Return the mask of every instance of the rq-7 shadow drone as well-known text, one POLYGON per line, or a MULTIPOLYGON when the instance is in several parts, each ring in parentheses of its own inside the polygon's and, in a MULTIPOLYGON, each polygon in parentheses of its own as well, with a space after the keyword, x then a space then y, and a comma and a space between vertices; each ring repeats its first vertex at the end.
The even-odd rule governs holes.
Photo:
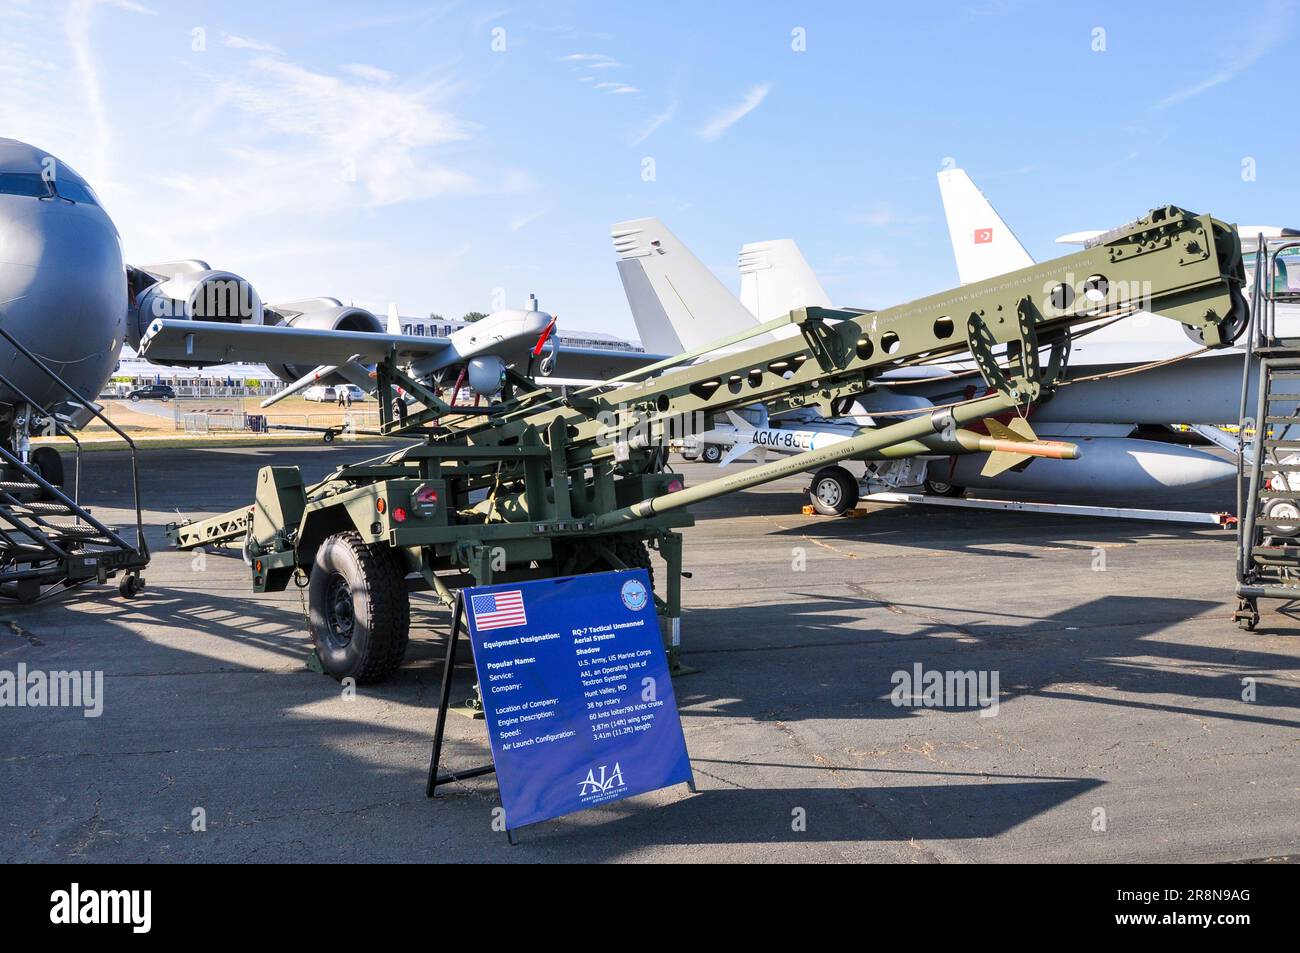
POLYGON ((1210 347, 1225 347, 1245 325, 1244 273, 1238 234, 1226 223, 1165 206, 1102 237, 1083 252, 874 313, 806 308, 695 353, 672 358, 576 393, 557 395, 510 368, 501 401, 471 414, 448 404, 390 353, 375 367, 381 396, 400 386, 424 407, 399 419, 383 399, 382 432, 420 440, 405 449, 340 469, 308 488, 295 467, 265 467, 259 474, 254 504, 228 514, 168 528, 179 548, 243 541, 255 591, 282 591, 295 579, 309 588, 311 632, 320 661, 330 675, 374 682, 400 666, 408 640, 410 587, 430 589, 449 607, 457 587, 650 566, 648 549, 657 549, 667 564, 656 597, 674 666, 680 643, 682 536, 677 530, 692 525, 691 504, 843 460, 990 452, 1014 459, 1076 455, 1074 446, 1024 439, 1012 427, 968 429, 1000 414, 1021 417, 1030 404, 1050 395, 1068 359, 1072 327, 1146 310, 1187 325, 1210 347), (970 351, 988 388, 964 401, 879 418, 848 440, 689 487, 667 467, 665 442, 683 423, 761 401, 775 412, 817 406, 830 414, 893 368, 946 358, 970 351), (748 348, 736 345, 788 324, 800 333, 748 348))

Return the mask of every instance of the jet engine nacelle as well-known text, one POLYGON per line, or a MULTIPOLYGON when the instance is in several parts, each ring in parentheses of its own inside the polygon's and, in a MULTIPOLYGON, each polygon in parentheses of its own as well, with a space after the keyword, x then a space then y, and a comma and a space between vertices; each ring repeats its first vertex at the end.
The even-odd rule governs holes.
MULTIPOLYGON (((322 331, 346 331, 376 333, 385 333, 385 326, 373 313, 361 308, 343 305, 339 300, 331 298, 316 298, 308 300, 274 304, 266 307, 267 324, 322 331)), ((268 364, 271 371, 285 383, 293 383, 312 371, 313 366, 268 364)), ((345 383, 345 379, 336 373, 321 378, 320 384, 334 385, 345 383)))
POLYGON ((132 347, 138 346, 140 337, 153 321, 159 319, 205 321, 259 325, 264 323, 263 303, 251 283, 232 272, 210 269, 204 261, 187 261, 129 269, 129 281, 132 293, 132 319, 128 324, 132 347))
POLYGON ((470 388, 475 394, 490 397, 500 392, 505 382, 506 365, 503 359, 495 356, 474 357, 467 362, 467 381, 470 388))

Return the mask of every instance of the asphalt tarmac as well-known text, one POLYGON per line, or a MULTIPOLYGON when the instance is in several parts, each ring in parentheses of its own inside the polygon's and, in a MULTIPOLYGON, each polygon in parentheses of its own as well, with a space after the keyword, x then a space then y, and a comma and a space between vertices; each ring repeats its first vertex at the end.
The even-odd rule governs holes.
MULTIPOLYGON (((526 828, 513 848, 492 826, 498 792, 491 776, 451 785, 430 802, 424 788, 448 619, 425 594, 414 597, 412 650, 398 677, 346 700, 335 681, 305 668, 309 647, 299 591, 253 596, 239 556, 169 552, 161 531, 168 520, 216 513, 250 501, 258 466, 300 464, 309 480, 376 448, 333 447, 158 450, 142 457, 149 537, 155 551, 145 594, 128 603, 109 585, 35 607, 0 605, 0 669, 102 671, 102 715, 90 719, 78 708, 0 708, 0 861, 25 861, 726 861, 761 862, 1240 861, 1300 855, 1300 623, 1267 606, 1259 631, 1244 633, 1233 624, 1233 535, 1211 526, 879 505, 863 519, 800 516, 802 479, 790 479, 700 506, 686 538, 684 661, 700 670, 674 683, 699 793, 673 788, 526 828), (894 704, 895 687, 919 672, 976 672, 990 688, 982 700, 928 707, 894 704)), ((85 495, 120 526, 129 497, 129 470, 118 452, 86 456, 85 495)), ((450 717, 447 762, 468 767, 488 760, 483 721, 450 717)), ((1181 508, 1232 509, 1230 484, 1179 502, 1181 508)), ((455 692, 465 698, 474 679, 466 651, 455 692)), ((688 483, 708 478, 710 467, 686 464, 688 483)))

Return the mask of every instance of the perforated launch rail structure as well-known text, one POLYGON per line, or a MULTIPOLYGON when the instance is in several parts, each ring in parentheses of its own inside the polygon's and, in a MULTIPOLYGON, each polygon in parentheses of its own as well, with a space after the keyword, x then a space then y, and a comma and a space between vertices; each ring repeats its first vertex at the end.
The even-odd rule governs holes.
MULTIPOLYGON (((655 592, 673 664, 680 644, 682 536, 691 504, 846 459, 877 459, 962 452, 963 427, 990 416, 1019 412, 1051 390, 1068 360, 1070 328, 1146 310, 1190 326, 1211 346, 1224 346, 1239 334, 1247 319, 1240 242, 1230 225, 1167 206, 1106 235, 1082 251, 1003 276, 876 312, 808 308, 692 353, 661 362, 596 387, 559 395, 510 370, 502 401, 469 416, 443 402, 432 389, 390 358, 376 367, 380 394, 399 386, 423 404, 423 409, 396 420, 384 399, 383 432, 424 438, 416 445, 336 471, 320 483, 305 487, 296 468, 264 467, 251 507, 168 530, 180 547, 241 540, 251 561, 253 587, 260 591, 284 589, 295 576, 308 583, 317 654, 340 657, 345 622, 318 591, 320 580, 340 575, 334 555, 352 553, 378 576, 433 591, 449 607, 456 587, 650 565, 647 546, 665 559, 655 592), (834 416, 854 397, 872 389, 884 371, 971 352, 989 389, 974 399, 905 415, 826 448, 788 457, 689 487, 667 466, 666 442, 688 423, 707 428, 711 415, 762 401, 773 412, 812 406, 834 416), (750 341, 792 324, 798 332, 759 344, 750 341)), ((395 647, 379 660, 367 659, 365 677, 381 677, 401 662, 395 647)), ((405 645, 407 620, 400 612, 386 637, 405 645)), ((361 579, 350 590, 360 600, 368 590, 361 579)), ((353 672, 326 664, 339 677, 353 672)))

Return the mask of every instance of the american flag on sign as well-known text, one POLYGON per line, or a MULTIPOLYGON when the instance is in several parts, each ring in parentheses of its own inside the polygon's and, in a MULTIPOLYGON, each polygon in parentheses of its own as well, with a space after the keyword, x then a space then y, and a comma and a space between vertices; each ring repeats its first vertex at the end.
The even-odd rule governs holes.
POLYGON ((526 619, 521 590, 510 590, 471 596, 471 607, 476 628, 480 631, 516 626, 526 624, 526 619))
POLYGON ((974 230, 974 244, 991 243, 993 239, 993 230, 990 228, 983 228, 974 230))

